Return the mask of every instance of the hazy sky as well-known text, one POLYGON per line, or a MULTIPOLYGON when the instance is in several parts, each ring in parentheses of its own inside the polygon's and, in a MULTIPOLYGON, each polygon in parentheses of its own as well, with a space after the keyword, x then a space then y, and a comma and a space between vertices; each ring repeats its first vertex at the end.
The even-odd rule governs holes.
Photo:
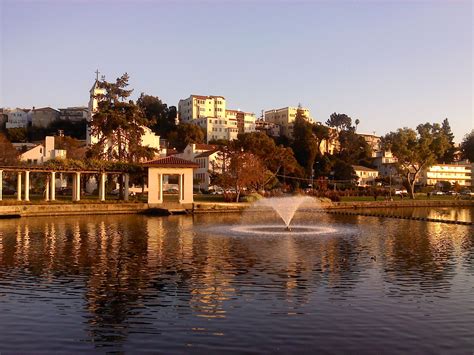
POLYGON ((332 112, 345 113, 360 120, 359 132, 383 134, 402 126, 414 127, 423 122, 440 122, 447 116, 458 141, 473 128, 473 1, 409 1, 405 0, 387 1, 262 1, 88 1, 84 0, 40 1, 0 0, 1 69, 0 107, 58 107, 86 105, 97 67, 110 81, 128 71, 135 98, 142 92, 157 96, 169 105, 177 105, 179 99, 194 94, 226 96, 228 108, 255 112, 258 116, 262 110, 301 104, 309 109, 316 120, 325 122, 332 112))

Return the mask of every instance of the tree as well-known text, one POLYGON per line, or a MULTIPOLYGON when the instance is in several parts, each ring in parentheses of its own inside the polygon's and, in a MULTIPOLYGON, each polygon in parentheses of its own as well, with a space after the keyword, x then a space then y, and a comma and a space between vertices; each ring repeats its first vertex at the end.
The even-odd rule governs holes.
POLYGON ((349 183, 350 184, 354 184, 359 178, 356 174, 352 166, 352 165, 340 160, 337 160, 334 165, 333 168, 333 174, 334 180, 345 181, 349 183))
POLYGON ((294 138, 292 146, 296 159, 301 166, 305 169, 306 176, 309 177, 313 175, 313 166, 317 155, 319 151, 319 145, 313 134, 313 128, 311 123, 307 122, 302 113, 302 110, 298 109, 294 123, 293 136, 294 138))
POLYGON ((241 192, 245 189, 249 190, 253 189, 258 190, 264 185, 266 168, 262 161, 254 154, 238 150, 233 147, 224 147, 219 153, 211 176, 211 180, 214 185, 220 186, 226 190, 231 188, 235 190, 235 201, 238 202, 240 197, 241 192))
POLYGON ((410 198, 414 199, 414 187, 417 179, 421 171, 433 164, 445 153, 449 145, 444 135, 440 131, 442 127, 438 124, 431 124, 427 123, 418 126, 416 131, 408 128, 399 129, 395 132, 391 132, 383 137, 382 144, 384 149, 391 150, 394 156, 398 159, 397 166, 398 171, 404 176, 406 184, 409 189, 410 198))
POLYGON ((141 138, 144 132, 144 126, 147 122, 140 109, 133 101, 128 99, 133 90, 127 90, 129 77, 127 73, 125 73, 113 83, 103 81, 98 84, 105 89, 105 94, 101 94, 97 95, 98 103, 98 109, 91 122, 91 135, 97 137, 97 143, 93 144, 90 151, 90 155, 101 159, 125 162, 138 162, 155 154, 155 149, 141 146, 141 138))
POLYGON ((12 142, 22 143, 28 141, 27 131, 26 128, 9 128, 8 130, 7 128, 7 133, 8 139, 12 142))
POLYGON ((357 128, 360 123, 360 121, 361 120, 357 119, 355 121, 355 126, 354 131, 357 131, 357 128))
POLYGON ((312 128, 313 137, 316 139, 319 153, 323 153, 322 152, 321 146, 324 141, 329 141, 331 138, 331 132, 330 128, 321 124, 314 124, 313 123, 312 128))
POLYGON ((264 133, 260 132, 254 132, 252 133, 247 133, 239 134, 236 140, 231 143, 235 150, 249 152, 257 156, 262 161, 269 173, 264 184, 266 185, 280 174, 289 175, 295 174, 299 176, 301 175, 301 168, 296 160, 292 149, 281 146, 277 146, 274 140, 264 133))
POLYGON ((17 163, 18 161, 18 153, 14 146, 12 144, 7 138, 4 134, 0 133, 0 165, 13 165, 17 163))
POLYGON ((334 128, 338 134, 341 130, 348 130, 353 129, 352 124, 352 118, 345 114, 343 114, 334 113, 330 115, 330 119, 327 120, 326 123, 328 126, 334 128))
POLYGON ((168 139, 171 147, 175 148, 179 151, 183 151, 186 146, 190 143, 203 143, 205 139, 205 134, 204 130, 200 127, 196 125, 187 123, 183 123, 178 125, 176 131, 171 132, 168 136, 168 139))
POLYGON ((55 139, 55 149, 59 149, 66 150, 66 158, 76 160, 81 160, 85 159, 86 153, 86 148, 82 142, 72 137, 66 136, 56 136, 55 139))
POLYGON ((474 162, 474 131, 473 129, 470 133, 465 136, 461 144, 461 147, 462 155, 464 159, 468 159, 469 161, 474 162))
POLYGON ((441 128, 441 132, 443 133, 447 140, 449 145, 442 157, 439 160, 439 162, 446 163, 450 163, 454 161, 454 157, 456 150, 455 144, 454 141, 454 135, 452 132, 449 122, 448 118, 445 118, 442 123, 441 128))
POLYGON ((364 138, 362 136, 358 135, 352 130, 344 130, 339 133, 339 145, 340 147, 336 157, 349 164, 359 164, 366 165, 370 159, 371 155, 371 148, 364 138))
POLYGON ((176 120, 177 114, 176 107, 172 106, 169 107, 159 99, 159 97, 148 95, 141 93, 140 97, 137 100, 137 104, 144 114, 148 122, 147 125, 149 127, 163 138, 168 138, 168 134, 176 129, 176 120))

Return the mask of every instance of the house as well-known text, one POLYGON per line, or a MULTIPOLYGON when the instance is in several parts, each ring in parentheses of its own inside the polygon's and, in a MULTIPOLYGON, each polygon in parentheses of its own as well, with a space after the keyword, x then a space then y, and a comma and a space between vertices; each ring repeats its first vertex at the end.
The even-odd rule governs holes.
POLYGON ((88 107, 84 106, 79 106, 81 107, 73 107, 61 108, 59 109, 60 115, 59 119, 63 121, 78 122, 88 119, 89 115, 88 107))
POLYGON ((40 109, 33 108, 31 111, 31 123, 32 127, 41 128, 46 128, 52 123, 58 120, 60 116, 60 112, 50 107, 38 108, 40 109))
POLYGON ((194 175, 195 187, 201 189, 208 191, 210 184, 210 175, 209 171, 213 170, 213 164, 216 160, 218 155, 218 146, 214 145, 194 143, 189 143, 186 147, 183 152, 175 156, 198 164, 200 166, 194 170, 193 175, 194 175))
POLYGON ((377 170, 358 165, 352 165, 353 170, 354 168, 355 173, 359 178, 358 182, 358 186, 360 186, 364 187, 369 185, 373 185, 375 184, 375 180, 379 175, 378 171, 377 170))
POLYGON ((55 149, 55 136, 46 136, 44 144, 39 144, 21 153, 19 157, 21 161, 25 161, 30 164, 36 165, 40 165, 47 161, 51 159, 60 158, 66 158, 66 151, 59 149, 55 149))
POLYGON ((10 108, 4 108, 3 111, 3 115, 6 116, 5 129, 17 128, 27 128, 31 120, 30 109, 10 108))

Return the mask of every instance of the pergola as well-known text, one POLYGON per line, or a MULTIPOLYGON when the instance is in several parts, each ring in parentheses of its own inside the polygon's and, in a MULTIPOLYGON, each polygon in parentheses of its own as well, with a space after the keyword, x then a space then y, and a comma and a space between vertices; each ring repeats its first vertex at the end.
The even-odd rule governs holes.
POLYGON ((148 204, 163 204, 163 175, 178 175, 178 200, 180 204, 184 204, 193 203, 193 169, 199 168, 198 164, 184 159, 173 156, 168 156, 144 163, 144 166, 148 167, 148 204))
POLYGON ((119 174, 124 176, 124 199, 128 201, 129 191, 129 174, 119 171, 88 170, 72 169, 63 169, 47 168, 39 166, 27 166, 23 167, 15 166, 0 166, 0 202, 3 198, 2 192, 3 188, 3 172, 17 172, 17 201, 30 201, 30 173, 39 173, 46 174, 45 191, 44 197, 46 201, 52 201, 56 200, 56 173, 72 174, 73 178, 72 191, 72 201, 80 201, 81 197, 81 176, 85 174, 90 174, 99 175, 99 201, 105 201, 106 191, 105 186, 107 174, 119 174), (24 192, 23 197, 21 192, 24 192))

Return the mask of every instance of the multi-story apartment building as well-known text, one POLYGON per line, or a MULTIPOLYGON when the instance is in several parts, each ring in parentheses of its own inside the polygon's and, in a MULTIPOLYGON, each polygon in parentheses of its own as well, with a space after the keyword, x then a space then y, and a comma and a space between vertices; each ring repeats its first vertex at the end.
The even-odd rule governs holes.
POLYGON ((305 118, 309 121, 312 121, 311 115, 309 110, 305 108, 291 107, 286 107, 278 109, 273 109, 265 111, 265 121, 276 124, 280 125, 280 134, 289 138, 293 137, 293 127, 296 116, 297 110, 301 109, 305 118))
POLYGON ((83 120, 87 120, 89 116, 88 107, 84 106, 80 106, 82 107, 73 107, 61 108, 59 109, 60 115, 60 120, 62 120, 74 122, 78 122, 83 120))
POLYGON ((466 162, 462 162, 450 164, 439 164, 433 165, 426 169, 422 173, 421 182, 426 185, 433 186, 442 181, 448 181, 452 184, 458 183, 461 186, 472 186, 472 169, 473 165, 465 161, 466 162))
POLYGON ((371 155, 374 159, 377 155, 377 152, 379 152, 381 147, 381 137, 374 134, 367 134, 357 133, 357 135, 364 138, 364 139, 371 148, 372 150, 372 155, 371 155))
POLYGON ((5 126, 7 129, 14 128, 24 128, 28 127, 31 120, 31 115, 29 109, 12 108, 5 108, 3 111, 3 115, 6 115, 6 119, 5 126))
POLYGON ((178 106, 178 116, 181 123, 192 123, 198 125, 203 128, 206 133, 207 142, 218 139, 231 140, 236 139, 238 133, 255 132, 255 114, 238 110, 226 109, 226 99, 222 96, 214 96, 192 95, 190 97, 180 100, 178 106))
POLYGON ((397 172, 396 164, 399 160, 389 151, 377 151, 373 160, 373 164, 379 172, 380 176, 385 177, 389 177, 398 175, 398 170, 397 172))
POLYGON ((31 112, 31 119, 32 127, 41 128, 45 128, 49 126, 53 122, 59 120, 60 112, 50 107, 46 107, 37 109, 35 107, 31 112))

